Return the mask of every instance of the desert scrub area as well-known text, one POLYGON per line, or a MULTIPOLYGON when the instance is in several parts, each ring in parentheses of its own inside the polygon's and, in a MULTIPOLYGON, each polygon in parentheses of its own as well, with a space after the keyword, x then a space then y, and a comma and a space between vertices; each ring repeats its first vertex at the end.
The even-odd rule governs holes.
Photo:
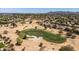
POLYGON ((62 43, 66 41, 66 38, 59 35, 48 32, 40 29, 25 29, 27 30, 23 30, 19 33, 19 37, 23 39, 27 38, 26 37, 26 35, 30 35, 31 37, 31 35, 39 37, 43 37, 43 39, 45 39, 47 41, 57 43, 62 43))
POLYGON ((49 13, 31 14, 7 14, 9 13, 0 14, 0 41, 1 39, 0 44, 0 51, 20 51, 18 50, 22 51, 20 50, 25 51, 23 50, 27 51, 31 51, 30 50, 34 51, 38 50, 39 51, 51 51, 49 50, 58 51, 62 51, 69 50, 69 52, 72 48, 70 47, 73 47, 73 50, 79 50, 79 39, 78 41, 79 37, 79 13, 75 13, 71 12, 72 13, 66 12, 47 12, 49 13))

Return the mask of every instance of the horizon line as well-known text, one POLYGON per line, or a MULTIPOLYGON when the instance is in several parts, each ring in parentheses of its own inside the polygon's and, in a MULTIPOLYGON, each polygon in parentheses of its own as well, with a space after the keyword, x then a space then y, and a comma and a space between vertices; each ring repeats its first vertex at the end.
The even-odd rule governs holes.
POLYGON ((79 11, 50 11, 48 12, 42 12, 32 13, 24 12, 26 13, 22 12, 0 12, 1 13, 12 13, 17 14, 15 13, 20 14, 37 14, 48 13, 60 12, 64 12, 67 13, 65 12, 74 13, 79 13, 79 11))
POLYGON ((55 12, 79 12, 79 8, 0 8, 0 13, 42 13, 55 12))

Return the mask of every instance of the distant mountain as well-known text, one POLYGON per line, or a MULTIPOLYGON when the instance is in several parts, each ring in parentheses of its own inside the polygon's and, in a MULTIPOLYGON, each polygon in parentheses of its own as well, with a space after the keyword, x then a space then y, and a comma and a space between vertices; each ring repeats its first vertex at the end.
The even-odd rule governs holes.
POLYGON ((46 13, 0 13, 0 15, 7 15, 18 14, 79 14, 79 12, 75 12, 67 11, 56 11, 52 12, 53 11, 46 13))
POLYGON ((65 11, 57 11, 55 12, 48 12, 48 14, 79 14, 79 12, 75 12, 65 11))

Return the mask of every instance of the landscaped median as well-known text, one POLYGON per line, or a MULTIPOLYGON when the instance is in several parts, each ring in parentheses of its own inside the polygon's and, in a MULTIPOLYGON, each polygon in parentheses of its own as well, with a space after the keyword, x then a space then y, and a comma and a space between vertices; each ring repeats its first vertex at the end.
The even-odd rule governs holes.
POLYGON ((19 36, 19 38, 23 39, 27 38, 26 35, 30 35, 31 37, 31 35, 39 37, 43 37, 43 39, 45 39, 47 41, 57 43, 62 43, 66 41, 66 38, 61 36, 61 35, 50 33, 52 32, 48 32, 40 29, 28 29, 20 31, 19 36))

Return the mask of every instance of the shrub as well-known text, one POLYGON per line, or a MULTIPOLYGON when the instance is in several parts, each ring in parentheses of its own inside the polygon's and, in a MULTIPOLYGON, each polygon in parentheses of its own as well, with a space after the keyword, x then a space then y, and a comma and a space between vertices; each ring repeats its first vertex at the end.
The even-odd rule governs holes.
POLYGON ((17 38, 17 42, 16 45, 21 45, 23 41, 23 39, 19 38, 17 38))
POLYGON ((73 47, 69 45, 68 46, 64 46, 59 49, 59 51, 74 51, 73 47))
POLYGON ((20 38, 25 39, 27 38, 25 33, 20 33, 19 36, 20 38))
POLYGON ((6 47, 5 46, 1 41, 0 46, 0 48, 6 47))
POLYGON ((20 32, 19 30, 16 30, 16 31, 17 36, 20 32))
POLYGON ((41 43, 40 42, 39 47, 42 47, 43 45, 43 43, 41 43))
POLYGON ((3 34, 7 34, 8 32, 6 29, 3 33, 3 34))

